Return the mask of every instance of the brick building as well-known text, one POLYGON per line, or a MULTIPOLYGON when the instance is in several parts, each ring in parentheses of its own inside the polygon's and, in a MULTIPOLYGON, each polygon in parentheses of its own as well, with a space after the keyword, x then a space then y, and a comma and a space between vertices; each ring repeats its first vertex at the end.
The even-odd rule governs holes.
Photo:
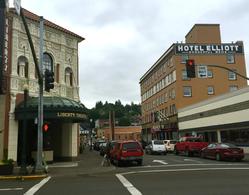
POLYGON ((230 91, 234 91, 247 86, 247 80, 237 76, 234 72, 212 66, 216 65, 233 70, 242 75, 246 75, 246 69, 244 51, 242 41, 237 41, 230 43, 221 43, 220 24, 195 24, 185 37, 185 43, 173 43, 166 51, 151 67, 140 79, 140 83, 142 114, 142 140, 147 141, 154 138, 159 139, 173 139, 178 138, 178 110, 190 105, 230 91), (186 59, 194 59, 196 67, 196 78, 188 78, 186 73, 185 66, 186 59))

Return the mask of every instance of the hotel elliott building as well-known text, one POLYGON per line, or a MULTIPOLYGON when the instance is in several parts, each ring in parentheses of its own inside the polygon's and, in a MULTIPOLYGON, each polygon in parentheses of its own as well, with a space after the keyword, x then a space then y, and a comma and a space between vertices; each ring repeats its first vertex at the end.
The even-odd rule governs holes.
MULTIPOLYGON (((47 128, 43 131, 43 149, 46 161, 63 160, 71 160, 77 157, 78 153, 79 139, 79 123, 86 120, 85 107, 80 103, 79 96, 79 70, 78 45, 84 38, 48 20, 44 20, 44 28, 43 37, 44 41, 43 54, 43 72, 46 68, 54 73, 54 88, 48 92, 44 91, 43 121, 47 124, 47 128)), ((27 133, 26 138, 27 151, 26 152, 27 162, 30 163, 34 160, 37 147, 37 136, 38 98, 39 90, 38 79, 34 61, 26 32, 22 21, 13 8, 10 8, 8 12, 5 9, 4 32, 5 47, 4 52, 5 59, 4 64, 5 91, 0 96, 0 160, 4 158, 11 158, 15 161, 20 162, 23 143, 22 143, 24 124, 24 120, 26 120, 26 129, 27 133), (28 87, 28 98, 24 106, 24 95, 25 87, 28 87)), ((23 9, 23 14, 26 19, 33 43, 36 55, 39 62, 40 37, 39 16, 27 10, 23 9)))
POLYGON ((167 50, 140 79, 140 83, 142 114, 142 137, 143 141, 148 141, 152 139, 177 139, 179 135, 178 122, 178 110, 190 105, 207 99, 216 96, 243 88, 247 86, 247 80, 238 76, 235 72, 245 76, 246 74, 246 69, 243 42, 239 41, 228 43, 221 43, 220 24, 195 24, 185 37, 185 43, 173 43, 167 50), (193 59, 195 63, 195 78, 188 78, 185 65, 187 59, 193 59), (231 71, 224 68, 232 69, 231 71))

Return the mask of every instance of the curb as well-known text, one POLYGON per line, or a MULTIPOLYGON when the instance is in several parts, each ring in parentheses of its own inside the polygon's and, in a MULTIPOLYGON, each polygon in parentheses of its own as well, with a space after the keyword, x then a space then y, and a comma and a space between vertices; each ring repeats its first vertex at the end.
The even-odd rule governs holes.
POLYGON ((48 177, 48 175, 46 174, 42 175, 34 175, 18 176, 0 176, 0 180, 27 180, 38 179, 42 179, 48 177))

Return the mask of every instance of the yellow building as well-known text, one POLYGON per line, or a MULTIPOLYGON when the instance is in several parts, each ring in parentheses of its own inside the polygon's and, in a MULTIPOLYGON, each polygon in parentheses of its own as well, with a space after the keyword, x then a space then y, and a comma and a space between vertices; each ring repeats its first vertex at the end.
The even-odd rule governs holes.
POLYGON ((178 138, 178 110, 187 106, 204 100, 209 98, 242 88, 247 86, 247 81, 236 74, 234 72, 212 66, 213 65, 219 66, 230 69, 242 75, 246 75, 246 69, 243 42, 237 41, 230 43, 222 43, 219 24, 195 24, 185 37, 185 43, 173 43, 167 50, 151 67, 140 79, 140 83, 142 114, 142 140, 147 141, 154 138, 159 139, 174 139, 178 138), (186 59, 194 59, 196 67, 195 69, 196 77, 191 79, 187 77, 185 66, 186 59))

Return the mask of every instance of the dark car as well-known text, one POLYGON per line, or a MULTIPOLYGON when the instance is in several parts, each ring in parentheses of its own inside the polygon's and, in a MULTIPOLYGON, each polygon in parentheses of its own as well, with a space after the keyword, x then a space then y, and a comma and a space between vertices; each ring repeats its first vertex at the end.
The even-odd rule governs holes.
POLYGON ((133 162, 131 161, 136 161, 138 165, 142 165, 143 159, 143 149, 141 145, 138 141, 131 140, 129 141, 118 141, 116 142, 114 147, 110 152, 110 158, 111 162, 115 162, 117 165, 118 166, 122 165, 124 163, 133 162))
POLYGON ((241 161, 244 157, 244 150, 232 144, 228 143, 213 143, 211 144, 201 150, 201 157, 206 158, 215 159, 219 161, 222 160, 232 160, 241 161))
POLYGON ((101 156, 104 156, 106 153, 106 148, 108 143, 104 142, 102 143, 100 143, 99 146, 99 152, 101 156))
POLYGON ((95 142, 93 146, 93 149, 97 151, 101 150, 100 149, 100 147, 99 147, 101 143, 105 143, 107 141, 103 140, 99 140, 95 142))

